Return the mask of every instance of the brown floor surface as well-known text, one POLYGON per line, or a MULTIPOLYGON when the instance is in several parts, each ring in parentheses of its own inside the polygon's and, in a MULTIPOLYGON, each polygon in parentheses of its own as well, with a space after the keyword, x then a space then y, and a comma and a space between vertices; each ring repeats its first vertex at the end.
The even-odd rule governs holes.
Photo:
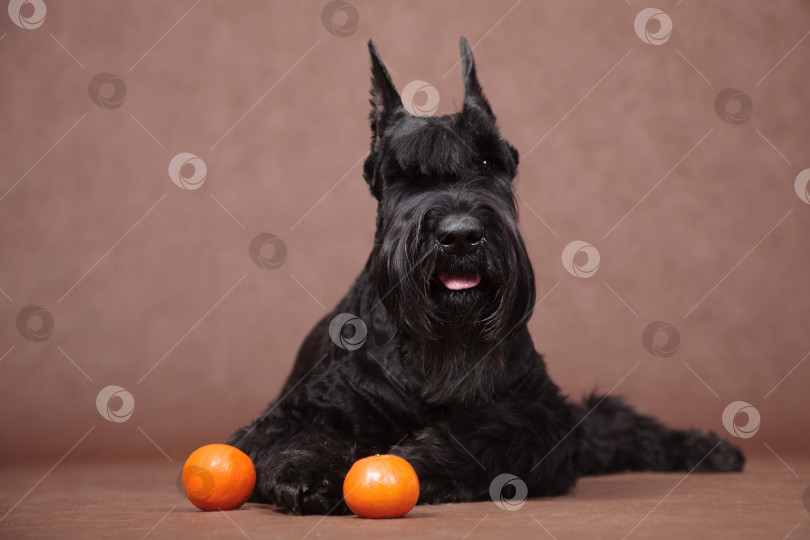
POLYGON ((61 464, 43 478, 51 465, 17 467, 0 470, 0 538, 283 538, 288 539, 317 538, 505 538, 609 539, 632 538, 706 538, 797 539, 810 537, 810 500, 802 501, 810 476, 810 458, 785 457, 787 468, 773 456, 764 455, 751 459, 745 473, 727 475, 625 474, 583 479, 572 493, 560 498, 528 500, 518 511, 503 511, 491 502, 416 507, 406 518, 391 520, 366 520, 350 516, 286 516, 269 506, 249 504, 236 511, 208 513, 197 511, 181 494, 177 486, 179 464, 160 463, 61 464))

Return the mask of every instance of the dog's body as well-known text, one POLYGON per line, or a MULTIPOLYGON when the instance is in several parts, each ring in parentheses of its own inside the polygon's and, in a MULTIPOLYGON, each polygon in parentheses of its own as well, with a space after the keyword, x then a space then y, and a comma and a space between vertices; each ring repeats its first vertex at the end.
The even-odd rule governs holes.
POLYGON ((354 461, 371 454, 394 453, 411 462, 420 479, 420 504, 489 498, 491 481, 503 472, 516 476, 526 484, 529 496, 558 495, 570 490, 579 476, 627 470, 657 470, 740 471, 745 460, 738 449, 709 432, 671 430, 613 398, 591 396, 582 406, 568 401, 547 375, 543 359, 535 350, 526 324, 536 302, 533 271, 518 229, 512 181, 517 171, 518 153, 500 136, 494 117, 478 83, 472 53, 462 37, 461 46, 465 94, 462 112, 439 117, 415 117, 406 112, 374 45, 369 43, 372 61, 372 144, 363 174, 379 204, 374 248, 360 276, 336 308, 316 325, 303 344, 293 370, 280 395, 262 417, 233 434, 229 442, 251 455, 258 475, 252 500, 273 503, 292 513, 347 513, 342 497, 343 478, 354 461), (359 333, 341 340, 342 314, 352 314, 363 321, 350 324, 359 333))

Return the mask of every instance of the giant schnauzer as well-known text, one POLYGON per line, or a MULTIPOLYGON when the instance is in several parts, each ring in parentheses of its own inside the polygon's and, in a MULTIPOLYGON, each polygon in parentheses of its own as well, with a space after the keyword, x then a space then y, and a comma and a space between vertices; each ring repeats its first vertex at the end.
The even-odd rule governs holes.
POLYGON ((526 324, 535 306, 535 278, 518 226, 514 184, 519 154, 501 135, 478 80, 470 46, 461 38, 464 99, 461 112, 435 118, 407 113, 373 42, 369 42, 372 67, 371 112, 371 150, 364 166, 364 177, 378 203, 374 247, 360 275, 337 307, 317 324, 303 342, 292 372, 278 397, 257 420, 235 432, 228 441, 251 456, 258 473, 252 501, 274 503, 289 513, 348 513, 342 498, 342 482, 353 461, 377 453, 395 453, 411 462, 421 481, 420 504, 487 499, 493 479, 504 473, 518 476, 527 486, 529 497, 566 494, 581 475, 633 470, 676 471, 741 471, 745 459, 739 449, 708 432, 670 429, 613 397, 589 396, 582 404, 569 401, 549 378, 542 356, 536 352, 526 324))

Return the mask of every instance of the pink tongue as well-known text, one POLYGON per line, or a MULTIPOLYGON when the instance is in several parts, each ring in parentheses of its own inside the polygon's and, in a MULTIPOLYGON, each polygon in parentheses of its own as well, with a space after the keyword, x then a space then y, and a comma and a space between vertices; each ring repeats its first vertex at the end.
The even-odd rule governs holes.
POLYGON ((464 277, 452 276, 443 272, 439 274, 439 278, 446 287, 451 290, 462 290, 474 287, 480 283, 481 279, 479 274, 476 274, 472 277, 464 277))

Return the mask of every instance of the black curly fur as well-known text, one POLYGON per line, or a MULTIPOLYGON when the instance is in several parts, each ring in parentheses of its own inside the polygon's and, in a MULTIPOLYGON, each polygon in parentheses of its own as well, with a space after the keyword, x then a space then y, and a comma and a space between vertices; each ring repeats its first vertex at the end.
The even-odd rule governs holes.
POLYGON ((228 442, 249 453, 257 469, 257 483, 251 500, 276 504, 288 513, 348 513, 341 491, 344 477, 354 460, 377 453, 392 453, 408 459, 420 477, 420 504, 488 499, 490 482, 502 472, 516 475, 527 484, 530 496, 558 495, 570 490, 579 476, 631 470, 682 471, 740 471, 745 460, 739 450, 711 433, 670 429, 612 397, 591 396, 581 405, 567 400, 547 374, 542 356, 536 352, 526 325, 535 303, 535 287, 532 269, 518 228, 512 181, 517 171, 518 152, 502 138, 477 79, 471 51, 463 37, 461 42, 465 95, 462 112, 437 118, 415 117, 406 112, 373 43, 369 43, 372 61, 372 146, 363 173, 379 205, 374 248, 360 276, 336 308, 319 322, 304 341, 291 374, 279 396, 259 419, 233 433, 228 442), (450 214, 475 217, 485 232, 474 251, 461 255, 444 252, 436 239, 438 223, 450 214), (340 347, 329 337, 329 323, 339 313, 352 313, 364 321, 368 332, 364 346, 351 351, 340 347), (480 285, 463 291, 449 291, 437 277, 440 272, 481 275, 480 285))

